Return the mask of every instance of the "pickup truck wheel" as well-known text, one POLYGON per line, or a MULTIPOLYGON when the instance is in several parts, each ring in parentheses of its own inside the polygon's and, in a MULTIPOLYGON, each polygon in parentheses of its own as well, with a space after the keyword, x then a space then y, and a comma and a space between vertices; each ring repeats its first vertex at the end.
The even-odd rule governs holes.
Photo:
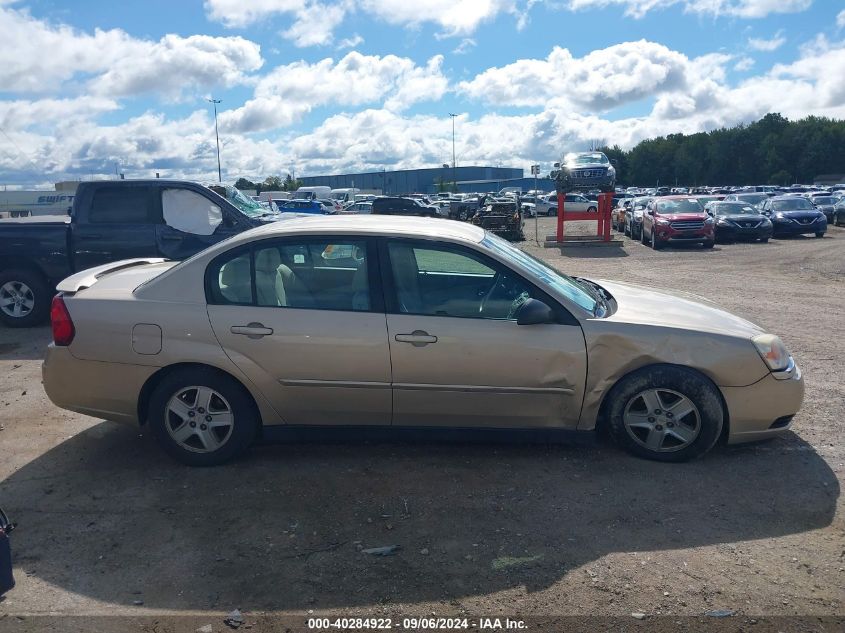
POLYGON ((38 273, 26 270, 8 270, 0 273, 0 321, 10 327, 30 327, 42 324, 46 321, 49 312, 52 294, 48 285, 38 273))
POLYGON ((226 463, 243 453, 255 440, 260 423, 259 415, 251 398, 242 386, 231 378, 213 370, 200 368, 177 371, 164 377, 154 391, 149 402, 149 422, 152 433, 163 448, 171 457, 189 466, 211 466, 226 463))
POLYGON ((617 383, 608 395, 607 421, 611 435, 618 444, 635 455, 663 462, 681 462, 701 456, 712 448, 720 436, 724 421, 724 415, 719 394, 715 386, 697 372, 682 367, 658 365, 636 371, 617 383))

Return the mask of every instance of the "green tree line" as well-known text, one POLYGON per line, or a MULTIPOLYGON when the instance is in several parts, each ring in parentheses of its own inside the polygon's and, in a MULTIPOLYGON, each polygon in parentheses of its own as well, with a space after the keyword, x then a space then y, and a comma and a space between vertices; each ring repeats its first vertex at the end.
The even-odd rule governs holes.
POLYGON ((676 134, 644 140, 629 151, 624 151, 617 146, 600 148, 617 166, 617 179, 620 184, 636 186, 758 185, 762 184, 783 185, 812 183, 817 174, 845 174, 845 121, 813 116, 792 122, 777 113, 771 113, 754 123, 689 135, 676 134))
POLYGON ((238 189, 243 190, 255 190, 258 194, 262 191, 295 191, 301 187, 303 183, 298 179, 294 179, 289 173, 284 180, 278 176, 269 176, 260 182, 254 182, 246 178, 242 177, 236 181, 234 186, 238 189))

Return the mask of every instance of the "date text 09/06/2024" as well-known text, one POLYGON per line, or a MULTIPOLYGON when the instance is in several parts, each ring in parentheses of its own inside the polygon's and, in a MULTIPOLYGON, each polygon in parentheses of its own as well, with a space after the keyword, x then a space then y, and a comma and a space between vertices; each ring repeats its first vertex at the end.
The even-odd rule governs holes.
POLYGON ((471 628, 476 628, 480 630, 523 630, 527 627, 523 620, 506 618, 490 617, 481 617, 477 621, 466 618, 406 617, 395 621, 391 618, 367 618, 346 617, 342 618, 309 618, 307 622, 308 629, 313 630, 389 630, 393 629, 412 630, 463 630, 471 628))

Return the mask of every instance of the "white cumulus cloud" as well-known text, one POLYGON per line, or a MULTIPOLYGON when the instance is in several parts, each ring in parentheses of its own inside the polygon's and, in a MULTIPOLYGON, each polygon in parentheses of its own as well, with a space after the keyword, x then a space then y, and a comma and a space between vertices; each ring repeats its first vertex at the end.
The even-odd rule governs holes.
POLYGON ((448 87, 448 80, 442 72, 443 56, 434 56, 422 67, 410 59, 393 55, 371 56, 352 51, 336 62, 331 57, 312 64, 301 61, 277 67, 257 83, 254 96, 240 108, 222 113, 220 121, 225 130, 251 132, 276 128, 291 124, 313 108, 326 105, 355 106, 380 102, 389 110, 403 110, 417 102, 440 99, 448 87))
POLYGON ((245 81, 247 74, 259 69, 263 62, 258 45, 241 37, 226 37, 166 35, 158 41, 138 39, 119 29, 105 30, 96 29, 91 33, 80 31, 64 24, 52 24, 34 18, 24 10, 0 7, 0 27, 4 40, 0 52, 0 89, 7 92, 34 93, 55 91, 60 83, 71 79, 82 80, 92 92, 104 96, 125 96, 153 91, 171 97, 178 97, 185 89, 216 85, 230 86, 245 81), (92 75, 93 79, 86 82, 85 78, 92 75))
POLYGON ((773 37, 767 39, 765 38, 749 38, 748 43, 749 49, 756 51, 771 52, 780 48, 786 41, 782 31, 778 31, 773 37))

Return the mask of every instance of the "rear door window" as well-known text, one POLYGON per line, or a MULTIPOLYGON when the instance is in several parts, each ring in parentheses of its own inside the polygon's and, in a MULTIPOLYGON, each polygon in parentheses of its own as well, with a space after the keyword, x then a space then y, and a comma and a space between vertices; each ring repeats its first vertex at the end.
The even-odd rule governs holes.
POLYGON ((94 192, 88 218, 89 223, 110 224, 150 224, 159 223, 155 215, 151 190, 147 187, 134 187, 116 186, 114 187, 100 187, 94 192))

